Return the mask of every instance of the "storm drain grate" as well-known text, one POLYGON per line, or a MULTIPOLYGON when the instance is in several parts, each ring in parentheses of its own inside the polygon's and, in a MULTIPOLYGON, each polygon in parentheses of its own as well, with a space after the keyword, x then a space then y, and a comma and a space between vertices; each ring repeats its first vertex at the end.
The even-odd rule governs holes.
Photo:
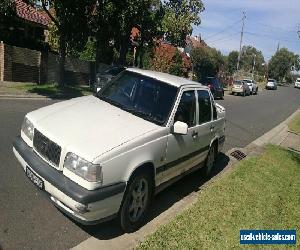
POLYGON ((247 155, 239 150, 234 150, 236 151, 233 151, 230 155, 235 158, 239 161, 245 158, 247 155))

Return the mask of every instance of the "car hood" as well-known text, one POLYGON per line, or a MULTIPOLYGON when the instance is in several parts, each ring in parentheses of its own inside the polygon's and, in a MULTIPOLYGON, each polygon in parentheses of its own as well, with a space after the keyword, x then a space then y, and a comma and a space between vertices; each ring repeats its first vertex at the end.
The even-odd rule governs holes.
POLYGON ((32 122, 37 130, 62 147, 62 152, 73 152, 90 161, 110 150, 151 131, 159 128, 159 126, 120 109, 93 96, 82 97, 54 104, 29 113, 27 116, 32 122))

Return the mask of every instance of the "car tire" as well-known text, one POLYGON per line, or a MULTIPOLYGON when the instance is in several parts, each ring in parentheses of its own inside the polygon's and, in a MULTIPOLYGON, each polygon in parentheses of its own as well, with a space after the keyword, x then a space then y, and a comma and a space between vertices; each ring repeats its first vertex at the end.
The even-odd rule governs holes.
POLYGON ((151 202, 153 194, 153 180, 149 171, 141 169, 134 173, 130 179, 128 183, 119 212, 119 217, 121 228, 126 232, 133 232, 139 228, 143 223, 145 219, 145 216, 147 212, 151 202))
POLYGON ((215 166, 215 162, 217 157, 217 147, 216 143, 213 143, 210 148, 208 154, 204 163, 205 164, 203 168, 202 167, 202 172, 205 176, 206 177, 211 177, 215 166))
POLYGON ((246 96, 246 92, 244 91, 242 94, 243 98, 244 97, 246 96))

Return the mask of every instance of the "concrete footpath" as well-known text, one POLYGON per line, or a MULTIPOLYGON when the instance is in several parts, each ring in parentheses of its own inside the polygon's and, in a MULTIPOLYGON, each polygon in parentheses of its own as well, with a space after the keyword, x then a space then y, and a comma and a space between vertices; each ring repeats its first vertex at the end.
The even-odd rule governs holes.
POLYGON ((256 156, 263 152, 265 145, 270 144, 279 145, 295 152, 300 152, 300 136, 293 133, 288 130, 288 123, 299 114, 300 116, 300 109, 299 109, 277 126, 262 136, 254 141, 244 148, 234 148, 227 152, 226 155, 229 159, 223 171, 221 172, 199 187, 198 191, 193 192, 186 196, 182 199, 175 203, 168 209, 154 218, 136 232, 128 234, 121 234, 114 237, 105 238, 95 237, 91 237, 73 248, 77 250, 90 249, 88 250, 99 249, 132 249, 138 246, 146 236, 154 232, 159 227, 169 222, 173 218, 184 210, 191 206, 196 200, 199 192, 209 185, 210 183, 215 181, 239 161, 231 155, 234 151, 238 150, 248 156, 256 156))
POLYGON ((251 143, 248 147, 261 147, 267 144, 273 144, 281 146, 289 150, 291 150, 300 153, 300 135, 296 134, 293 132, 289 131, 288 125, 295 117, 300 115, 300 109, 296 111, 289 117, 284 121, 270 131, 265 134, 251 143))

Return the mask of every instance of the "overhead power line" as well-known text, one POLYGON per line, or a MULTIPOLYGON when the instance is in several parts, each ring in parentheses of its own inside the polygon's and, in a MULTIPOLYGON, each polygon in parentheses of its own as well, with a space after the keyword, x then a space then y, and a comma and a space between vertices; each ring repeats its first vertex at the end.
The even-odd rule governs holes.
POLYGON ((276 41, 280 41, 279 40, 284 42, 293 43, 299 43, 299 40, 295 40, 283 39, 279 37, 273 37, 268 35, 256 33, 250 32, 246 32, 246 31, 243 33, 250 35, 258 37, 265 38, 276 41))
POLYGON ((232 24, 228 26, 222 30, 218 32, 214 33, 210 35, 204 39, 206 41, 212 38, 213 37, 218 36, 218 35, 223 33, 229 29, 230 29, 235 26, 241 22, 241 20, 239 20, 237 21, 232 24))
POLYGON ((237 32, 230 34, 224 37, 214 40, 209 42, 209 44, 213 44, 217 42, 230 40, 234 39, 232 37, 238 34, 240 34, 240 32, 237 32))
POLYGON ((274 26, 262 23, 263 22, 259 22, 251 18, 248 18, 249 21, 250 19, 250 21, 255 23, 261 26, 262 26, 273 29, 274 30, 277 32, 279 31, 280 32, 285 32, 294 33, 298 31, 294 30, 291 30, 283 28, 278 26, 274 26))

